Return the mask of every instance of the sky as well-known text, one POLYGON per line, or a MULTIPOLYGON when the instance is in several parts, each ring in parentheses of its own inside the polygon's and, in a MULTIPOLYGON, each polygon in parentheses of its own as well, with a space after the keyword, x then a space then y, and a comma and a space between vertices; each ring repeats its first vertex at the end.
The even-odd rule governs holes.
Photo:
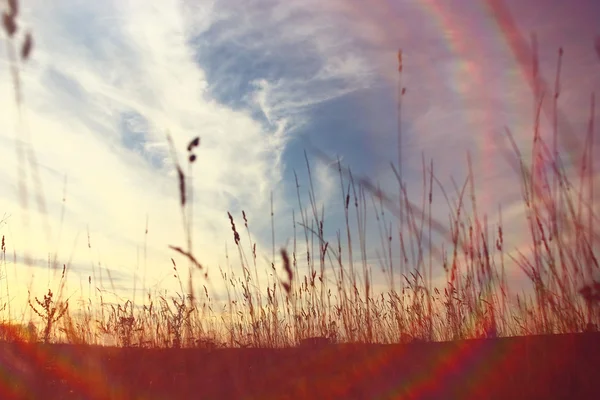
MULTIPOLYGON (((207 1, 143 0, 98 2, 22 0, 16 46, 30 30, 35 42, 30 59, 18 67, 23 101, 17 106, 9 52, 0 52, 0 106, 3 116, 0 145, 0 214, 7 216, 0 230, 7 243, 4 278, 13 293, 0 289, 0 296, 14 300, 29 289, 40 295, 49 287, 56 288, 57 277, 49 265, 69 265, 70 296, 88 295, 88 278, 94 274, 94 284, 125 294, 156 287, 177 288, 170 258, 182 268, 187 262, 168 247, 186 245, 173 157, 166 136, 168 132, 193 190, 193 254, 218 280, 218 266, 240 269, 227 212, 231 212, 241 230, 243 209, 259 249, 259 261, 271 259, 271 197, 273 201, 276 248, 290 245, 293 236, 292 211, 299 215, 294 172, 298 175, 304 207, 309 206, 305 150, 309 157, 317 204, 325 206, 326 236, 333 239, 338 229, 344 229, 338 172, 316 155, 315 148, 396 196, 398 188, 390 163, 398 164, 397 135, 398 48, 403 54, 401 85, 407 89, 402 101, 402 169, 408 190, 418 198, 422 185, 422 159, 433 160, 437 178, 451 191, 453 178, 462 183, 467 175, 467 152, 472 159, 481 210, 495 220, 499 203, 503 208, 509 246, 518 247, 523 233, 510 221, 522 214, 518 176, 505 158, 504 128, 508 127, 523 150, 532 143, 533 97, 522 52, 502 17, 509 15, 528 45, 531 32, 537 36, 541 75, 553 84, 559 46, 564 50, 561 78, 561 132, 568 157, 577 155, 569 143, 583 137, 588 122, 591 92, 600 93, 600 55, 593 46, 600 32, 600 5, 595 0, 487 0, 423 1, 405 0, 241 0, 207 1), (186 146, 196 135, 201 138, 196 161, 188 172, 186 146), (34 162, 19 163, 19 148, 25 156, 34 162), (111 286, 99 275, 109 270, 111 286)), ((368 259, 377 265, 377 227, 369 224, 368 259)), ((433 204, 442 220, 448 216, 439 192, 433 204)), ((546 114, 541 127, 550 127, 546 114)))

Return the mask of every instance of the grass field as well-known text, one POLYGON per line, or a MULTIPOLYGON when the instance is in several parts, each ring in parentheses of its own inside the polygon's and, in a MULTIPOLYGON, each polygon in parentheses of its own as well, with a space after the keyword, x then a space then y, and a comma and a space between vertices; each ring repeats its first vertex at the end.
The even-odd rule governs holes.
MULTIPOLYGON (((181 290, 171 293, 155 291, 140 294, 141 300, 105 301, 100 292, 78 302, 66 297, 67 264, 59 273, 57 286, 44 293, 29 293, 30 322, 25 315, 0 325, 2 398, 166 398, 174 394, 183 398, 310 398, 321 392, 323 398, 550 398, 576 392, 581 399, 599 392, 594 384, 599 366, 600 284, 597 179, 593 148, 598 135, 593 110, 576 165, 559 157, 558 148, 543 141, 538 119, 531 134, 532 154, 522 154, 509 130, 506 134, 519 178, 514 184, 521 187, 526 244, 517 249, 506 249, 501 208, 494 217, 478 213, 476 175, 467 156, 469 174, 451 190, 440 185, 433 163, 422 162, 423 186, 418 197, 407 191, 396 169, 398 188, 383 192, 370 179, 354 177, 350 169, 335 161, 342 195, 340 202, 345 221, 333 242, 324 236, 325 218, 316 203, 307 157, 308 193, 298 193, 298 208, 292 222, 295 234, 289 248, 271 248, 270 273, 264 274, 246 214, 228 217, 235 246, 228 255, 229 265, 211 276, 190 241, 170 247, 189 264, 170 266, 181 290), (382 273, 365 259, 367 219, 379 228, 382 273), (528 289, 512 290, 507 275, 507 268, 518 268, 529 281, 528 289), (441 222, 434 217, 432 197, 443 196, 448 206, 448 220, 441 222), (216 285, 225 288, 225 300, 216 300, 211 290, 216 285), (311 203, 301 203, 306 194, 311 203)), ((175 162, 184 232, 190 237, 192 215, 185 172, 194 166, 194 157, 186 157, 185 165, 175 162)), ((30 58, 32 37, 27 35, 24 43, 9 42, 13 57, 30 58)), ((537 119, 549 97, 536 92, 537 119)), ((13 63, 15 91, 19 94, 18 67, 13 63)), ((2 266, 7 266, 7 249, 2 236, 2 266)), ((191 138, 187 153, 201 145, 199 138, 191 138)), ((4 29, 11 38, 11 17, 5 17, 4 29)), ((179 152, 169 140, 175 161, 179 152)))

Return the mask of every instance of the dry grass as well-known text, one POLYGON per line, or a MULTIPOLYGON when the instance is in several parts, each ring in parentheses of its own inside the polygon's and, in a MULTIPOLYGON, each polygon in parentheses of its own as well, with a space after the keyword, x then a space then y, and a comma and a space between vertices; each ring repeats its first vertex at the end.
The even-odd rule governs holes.
MULTIPOLYGON (((238 264, 233 268, 227 252, 228 268, 219 272, 226 289, 227 301, 217 301, 210 295, 211 280, 191 245, 191 188, 186 187, 187 177, 169 137, 178 177, 181 212, 187 243, 169 247, 189 261, 190 273, 182 279, 173 260, 174 277, 180 283, 178 293, 145 293, 142 305, 126 299, 120 304, 106 304, 100 291, 76 308, 68 306, 72 300, 63 298, 66 266, 57 292, 50 290, 41 298, 31 294, 29 305, 39 318, 37 329, 10 321, 1 326, 2 339, 98 344, 107 341, 122 347, 286 347, 300 343, 444 341, 471 338, 577 332, 596 329, 600 323, 600 283, 592 279, 599 271, 597 252, 600 247, 594 191, 595 172, 591 150, 595 133, 592 97, 589 127, 576 175, 564 167, 556 143, 558 129, 555 120, 552 146, 546 145, 539 130, 540 111, 545 100, 539 91, 534 98, 538 106, 531 157, 522 156, 509 130, 506 135, 513 145, 513 155, 518 161, 519 182, 529 234, 530 252, 513 255, 505 248, 501 209, 493 226, 488 215, 479 215, 474 172, 468 157, 469 174, 462 185, 453 188, 452 199, 436 176, 433 162, 423 162, 423 185, 420 203, 414 203, 397 169, 399 199, 381 191, 370 180, 354 177, 350 170, 337 163, 344 223, 333 240, 324 235, 325 213, 317 207, 310 166, 306 157, 309 191, 302 194, 296 176, 298 207, 291 222, 295 231, 291 248, 281 249, 276 259, 274 231, 270 270, 260 277, 257 250, 245 211, 239 219, 228 212, 238 264), (367 221, 375 222, 379 229, 381 262, 387 281, 387 289, 375 286, 374 266, 367 261, 367 221), (531 290, 512 294, 506 277, 507 259, 520 268, 531 282, 531 290), (442 195, 448 207, 448 221, 442 224, 432 216, 433 197, 442 195), (435 287, 435 269, 445 272, 445 284, 435 287), (192 282, 192 269, 203 271, 203 282, 192 282), (393 225, 396 220, 402 220, 403 231, 393 225), (431 240, 434 236, 443 238, 441 242, 431 240), (301 200, 308 195, 308 206, 301 200)), ((18 3, 11 0, 2 20, 12 50, 17 30, 18 3)), ((33 40, 27 32, 18 58, 11 58, 17 104, 21 102, 17 64, 30 56, 33 40)), ((187 147, 187 171, 191 171, 201 139, 195 137, 187 147)), ((560 70, 560 52, 553 107, 556 116, 560 70)), ((36 165, 32 154, 21 154, 20 161, 36 165)))

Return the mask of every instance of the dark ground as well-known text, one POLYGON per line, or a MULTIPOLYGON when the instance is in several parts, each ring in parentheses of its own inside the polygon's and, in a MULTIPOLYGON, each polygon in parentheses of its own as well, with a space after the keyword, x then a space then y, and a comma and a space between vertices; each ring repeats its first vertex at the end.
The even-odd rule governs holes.
POLYGON ((473 340, 442 343, 417 343, 406 345, 329 345, 320 347, 280 349, 168 349, 113 348, 71 345, 29 345, 17 343, 0 343, 0 399, 326 399, 600 399, 600 333, 580 334, 473 340))

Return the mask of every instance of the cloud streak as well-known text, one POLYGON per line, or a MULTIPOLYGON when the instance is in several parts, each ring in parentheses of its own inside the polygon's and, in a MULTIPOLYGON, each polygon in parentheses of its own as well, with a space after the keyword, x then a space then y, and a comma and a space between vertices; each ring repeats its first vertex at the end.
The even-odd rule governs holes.
MULTIPOLYGON (((13 213, 11 245, 39 260, 56 251, 61 258, 73 257, 73 267, 87 263, 109 265, 131 276, 142 263, 156 282, 171 268, 168 244, 185 244, 178 200, 177 181, 165 134, 170 132, 182 161, 186 144, 195 136, 202 137, 197 160, 188 176, 193 187, 193 234, 198 259, 214 268, 224 265, 223 245, 232 241, 226 214, 230 210, 237 220, 244 209, 260 247, 270 249, 270 194, 273 190, 279 246, 292 236, 291 213, 297 206, 294 170, 302 177, 301 192, 305 197, 307 186, 303 150, 309 144, 337 157, 386 188, 395 188, 389 162, 396 160, 396 50, 401 46, 406 56, 404 82, 408 89, 403 111, 406 180, 420 190, 421 152, 435 160, 435 168, 444 184, 466 175, 465 152, 471 149, 486 209, 496 211, 496 200, 513 201, 519 190, 494 141, 506 124, 519 131, 529 131, 531 113, 522 111, 532 103, 501 36, 493 29, 484 9, 464 0, 470 11, 444 27, 430 10, 410 1, 397 7, 381 0, 368 6, 359 1, 281 1, 275 0, 82 2, 65 0, 58 5, 37 0, 29 1, 22 20, 32 29, 36 43, 31 61, 22 67, 24 95, 23 121, 19 121, 12 96, 12 86, 5 55, 0 70, 0 104, 4 110, 12 110, 0 135, 0 155, 8 167, 0 173, 0 189, 13 195, 0 199, 0 209, 13 213), (31 227, 22 228, 16 191, 17 172, 13 140, 28 131, 31 135, 48 207, 48 217, 39 214, 30 200, 31 227), (37 227, 47 217, 52 231, 50 239, 37 227), (465 38, 463 47, 448 44, 465 38), (140 262, 140 251, 146 252, 146 262, 140 262)), ((333 169, 318 165, 313 168, 318 204, 325 204, 330 226, 342 225, 338 177, 333 169)), ((566 64, 565 79, 575 83, 565 90, 565 96, 598 84, 598 78, 578 79, 581 74, 593 75, 589 62, 566 64)), ((584 125, 580 101, 564 104, 576 127, 584 125)), ((587 60, 584 46, 571 41, 565 47, 577 61, 587 60)), ((546 53, 541 60, 546 71, 554 62, 546 53)), ((522 21, 529 21, 529 8, 523 7, 522 21)), ((527 135, 519 133, 519 142, 526 143, 527 135)), ((545 39, 549 42, 556 40, 551 31, 545 39)))

